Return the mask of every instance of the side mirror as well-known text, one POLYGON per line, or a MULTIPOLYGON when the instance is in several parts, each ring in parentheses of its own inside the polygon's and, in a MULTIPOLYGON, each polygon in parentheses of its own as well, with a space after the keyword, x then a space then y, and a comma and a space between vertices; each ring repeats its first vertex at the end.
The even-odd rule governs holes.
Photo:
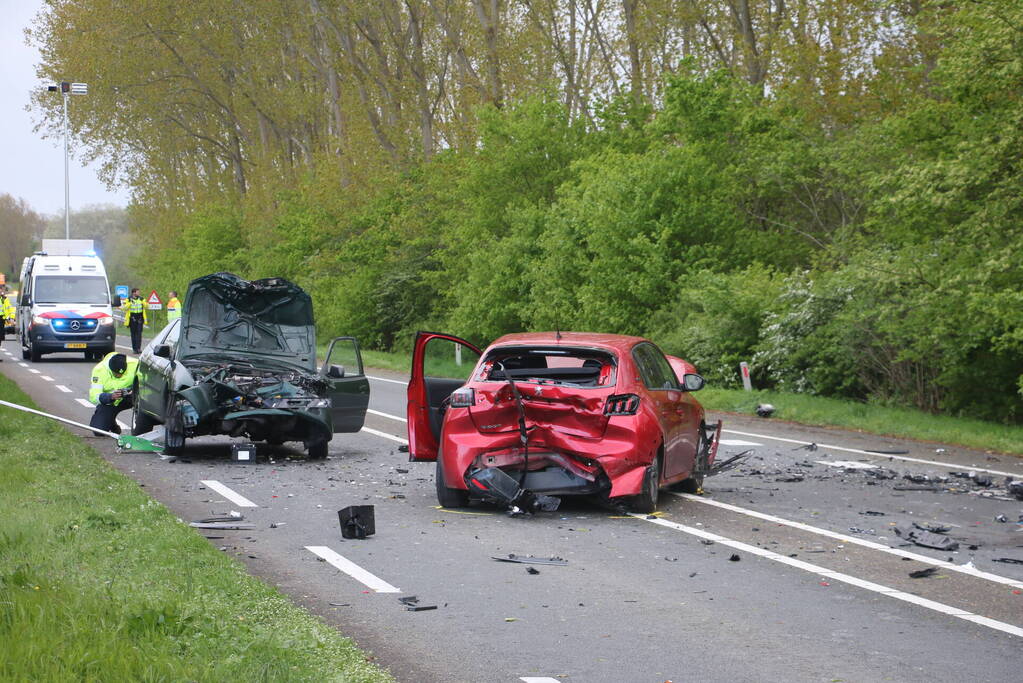
POLYGON ((344 366, 336 365, 332 364, 329 368, 327 374, 328 378, 339 379, 344 378, 345 372, 344 366))
POLYGON ((26 294, 21 298, 21 306, 31 306, 31 300, 30 295, 26 294))
POLYGON ((171 347, 166 344, 162 344, 156 346, 153 351, 153 355, 157 357, 166 358, 170 358, 171 354, 171 347))
POLYGON ((111 306, 114 308, 119 308, 122 304, 121 300, 121 296, 115 295, 112 300, 111 306))
POLYGON ((703 388, 705 384, 705 381, 703 377, 697 374, 688 373, 683 376, 683 387, 685 391, 694 392, 703 388))

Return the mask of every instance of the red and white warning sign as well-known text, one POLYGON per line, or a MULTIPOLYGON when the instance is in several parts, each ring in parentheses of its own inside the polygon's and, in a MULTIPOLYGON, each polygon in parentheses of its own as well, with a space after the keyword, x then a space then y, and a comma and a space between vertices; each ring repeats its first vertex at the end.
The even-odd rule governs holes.
POLYGON ((152 290, 147 300, 148 308, 150 310, 162 310, 162 302, 156 291, 157 290, 152 290))

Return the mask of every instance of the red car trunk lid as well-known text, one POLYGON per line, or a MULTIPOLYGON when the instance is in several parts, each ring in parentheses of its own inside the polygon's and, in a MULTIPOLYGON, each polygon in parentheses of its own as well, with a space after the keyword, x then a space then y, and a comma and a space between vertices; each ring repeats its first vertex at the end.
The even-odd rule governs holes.
MULTIPOLYGON (((603 414, 606 397, 614 392, 612 388, 600 389, 582 389, 551 384, 515 383, 521 397, 525 415, 527 428, 537 426, 572 436, 598 439, 603 437, 609 418, 603 414)), ((485 434, 497 434, 517 431, 519 427, 519 407, 512 387, 506 383, 481 388, 476 385, 476 403, 469 410, 474 424, 479 432, 485 434)))

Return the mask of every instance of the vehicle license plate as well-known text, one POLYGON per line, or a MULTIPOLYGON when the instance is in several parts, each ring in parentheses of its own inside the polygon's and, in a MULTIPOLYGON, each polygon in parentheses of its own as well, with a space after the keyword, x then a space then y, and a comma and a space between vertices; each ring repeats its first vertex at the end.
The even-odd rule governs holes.
POLYGON ((66 343, 64 346, 65 349, 83 349, 87 348, 87 343, 66 343))

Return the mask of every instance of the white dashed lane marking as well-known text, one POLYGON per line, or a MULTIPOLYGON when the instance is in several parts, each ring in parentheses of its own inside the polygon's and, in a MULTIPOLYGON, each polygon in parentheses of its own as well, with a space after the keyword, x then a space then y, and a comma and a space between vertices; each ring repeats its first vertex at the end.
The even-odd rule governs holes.
POLYGON ((42 373, 38 370, 33 368, 29 368, 28 371, 31 373, 36 374, 40 374, 42 373))
POLYGON ((215 491, 231 502, 241 507, 258 507, 258 505, 219 482, 215 480, 202 480, 201 483, 210 489, 215 491))
POLYGON ((87 408, 93 409, 94 405, 87 400, 82 398, 76 398, 75 400, 81 405, 87 408))
POLYGON ((729 446, 761 446, 762 444, 754 442, 747 441, 736 439, 720 439, 719 442, 720 445, 729 446))
POLYGON ((403 422, 407 422, 407 419, 399 416, 393 415, 379 411, 371 409, 367 409, 367 413, 390 419, 403 422))
POLYGON ((811 573, 824 578, 844 583, 902 601, 1019 637, 1023 637, 1023 628, 978 615, 964 610, 849 575, 793 558, 696 528, 680 524, 661 518, 650 518, 646 515, 635 513, 629 513, 634 517, 651 523, 670 528, 741 551, 811 573))
POLYGON ((45 375, 41 375, 41 379, 42 379, 49 382, 54 382, 55 380, 51 377, 45 375))
POLYGON ((72 390, 67 387, 63 385, 55 385, 57 389, 64 393, 72 393, 72 390))
POLYGON ((24 368, 28 368, 28 364, 23 362, 19 362, 18 364, 19 366, 24 368))
POLYGON ((327 546, 304 546, 308 550, 351 577, 378 593, 401 593, 400 589, 388 583, 339 554, 327 546))

